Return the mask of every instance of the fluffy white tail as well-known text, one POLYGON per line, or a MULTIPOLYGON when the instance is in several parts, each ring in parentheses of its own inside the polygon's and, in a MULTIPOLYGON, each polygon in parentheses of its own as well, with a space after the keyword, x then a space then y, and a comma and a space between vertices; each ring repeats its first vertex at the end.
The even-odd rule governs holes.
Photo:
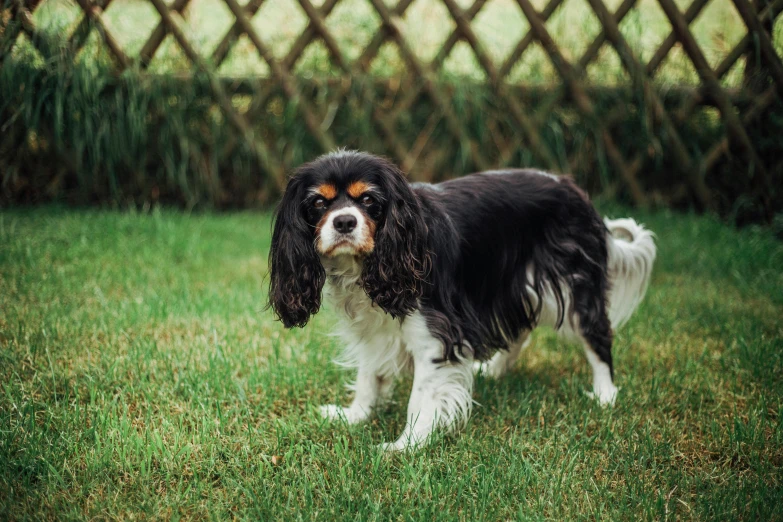
POLYGON ((612 220, 604 218, 605 223, 610 232, 608 242, 610 291, 609 296, 609 316, 614 330, 629 319, 644 297, 649 281, 656 253, 653 233, 629 218, 612 220))

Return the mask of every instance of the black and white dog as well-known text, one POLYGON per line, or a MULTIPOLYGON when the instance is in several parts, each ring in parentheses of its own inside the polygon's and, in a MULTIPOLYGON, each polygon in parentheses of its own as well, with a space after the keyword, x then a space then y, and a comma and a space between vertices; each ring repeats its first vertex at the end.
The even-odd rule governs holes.
POLYGON ((611 353, 613 330, 629 318, 644 296, 656 253, 652 234, 630 219, 602 220, 584 193, 569 179, 534 170, 501 170, 475 174, 437 184, 408 183, 401 170, 385 159, 361 152, 337 151, 301 166, 290 180, 276 214, 270 257, 270 304, 286 327, 304 326, 321 305, 322 289, 340 316, 346 358, 358 371, 351 406, 324 405, 320 411, 327 417, 354 423, 365 421, 390 393, 396 376, 407 369, 414 372, 405 430, 396 442, 383 445, 387 449, 402 449, 424 443, 436 427, 451 428, 464 424, 471 411, 474 368, 496 378, 512 367, 535 326, 550 326, 565 337, 582 343, 593 372, 593 396, 602 404, 612 404, 616 398, 611 353))

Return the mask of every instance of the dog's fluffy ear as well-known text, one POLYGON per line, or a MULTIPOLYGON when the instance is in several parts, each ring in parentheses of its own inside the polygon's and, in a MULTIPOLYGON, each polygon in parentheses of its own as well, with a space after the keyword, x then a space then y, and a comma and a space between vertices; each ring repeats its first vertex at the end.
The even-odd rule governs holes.
POLYGON ((321 294, 325 279, 325 273, 315 249, 313 233, 304 215, 303 185, 301 176, 295 175, 290 181, 276 212, 269 260, 270 276, 269 303, 286 328, 305 326, 311 316, 319 311, 321 303, 321 294))
POLYGON ((417 308, 419 299, 423 292, 423 286, 431 267, 430 255, 427 249, 427 238, 428 230, 423 218, 419 202, 401 171, 393 164, 383 159, 377 159, 381 164, 381 178, 388 199, 385 213, 375 235, 375 249, 364 261, 361 282, 365 291, 372 301, 395 318, 407 315, 417 308))

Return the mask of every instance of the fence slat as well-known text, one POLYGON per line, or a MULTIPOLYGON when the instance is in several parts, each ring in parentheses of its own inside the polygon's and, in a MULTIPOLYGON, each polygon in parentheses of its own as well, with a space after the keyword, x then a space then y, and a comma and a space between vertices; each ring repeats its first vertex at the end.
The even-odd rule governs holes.
MULTIPOLYGON (((710 91, 705 85, 686 94, 679 108, 670 115, 675 125, 681 125, 687 120, 698 106, 706 101, 713 101, 710 91)), ((751 34, 746 34, 724 58, 715 70, 715 76, 719 79, 723 78, 740 58, 744 56, 752 41, 751 34)), ((774 20, 783 8, 783 0, 776 0, 764 9, 760 15, 761 21, 774 20)), ((607 118, 608 126, 614 126, 625 116, 624 112, 618 111, 610 114, 607 118)), ((635 173, 643 166, 641 150, 630 163, 629 168, 635 173)), ((705 174, 713 167, 715 163, 705 161, 702 166, 705 174)), ((648 75, 652 76, 657 68, 649 66, 653 62, 651 61, 646 69, 648 75)), ((735 93, 729 97, 732 104, 741 101, 735 93)), ((668 44, 668 38, 660 48, 667 47, 667 52, 674 44, 668 44)), ((674 30, 670 36, 676 44, 677 38, 674 30)), ((701 1, 696 1, 689 8, 688 12, 701 1)), ((698 9, 692 12, 692 18, 696 16, 698 9)), ((688 13, 682 15, 687 19, 688 13)), ((723 91, 728 94, 728 90, 723 91)))
MULTIPOLYGON (((326 28, 323 17, 308 0, 298 0, 309 18, 317 36, 320 36, 331 56, 341 70, 349 77, 354 76, 358 71, 352 70, 337 43, 326 28)), ((392 127, 386 123, 385 119, 379 111, 373 110, 371 116, 372 120, 380 127, 384 135, 387 147, 392 151, 400 165, 406 165, 407 155, 392 127)), ((372 101, 361 99, 358 104, 359 118, 368 119, 363 105, 373 106, 372 101)), ((342 99, 347 93, 350 85, 344 82, 343 86, 338 95, 342 99)), ((363 89, 361 97, 365 98, 367 92, 363 89)))
MULTIPOLYGON (((368 70, 373 59, 382 46, 392 35, 392 31, 387 25, 382 24, 380 29, 375 34, 368 45, 367 45, 357 61, 360 70, 368 70)), ((407 9, 412 4, 413 0, 399 0, 396 6, 391 10, 391 14, 396 17, 402 17, 407 9)))
MULTIPOLYGON (((585 91, 573 67, 560 52, 538 14, 528 0, 517 0, 529 22, 536 37, 541 43, 561 77, 568 86, 575 102, 580 111, 587 117, 595 121, 597 117, 593 105, 585 91)), ((647 206, 648 201, 637 179, 629 170, 621 154, 608 130, 604 128, 601 132, 601 137, 608 156, 614 167, 625 181, 630 194, 635 203, 640 206, 647 206)))
MULTIPOLYGON (((316 39, 318 35, 314 25, 311 21, 302 33, 298 37, 289 50, 285 57, 280 64, 288 70, 292 70, 298 60, 306 48, 316 39)), ((326 0, 321 7, 320 12, 323 17, 328 16, 337 4, 339 0, 326 0)))
MULTIPOLYGON (((162 19, 155 28, 141 50, 139 56, 139 63, 142 68, 146 69, 168 33, 167 26, 162 19)), ((190 0, 175 0, 169 9, 173 12, 182 13, 189 3, 190 0)))
POLYGON ((282 190, 285 185, 285 171, 273 154, 262 141, 254 139, 252 131, 247 122, 236 112, 222 86, 210 70, 208 65, 187 40, 184 34, 173 19, 169 10, 162 0, 150 0, 158 11, 168 30, 175 38, 189 59, 207 75, 212 90, 224 114, 232 124, 239 132, 245 142, 258 158, 266 170, 271 174, 278 188, 282 190))
MULTIPOLYGON (((296 40, 284 58, 280 61, 280 65, 286 70, 291 71, 303 52, 318 36, 312 24, 313 23, 309 23, 303 32, 299 34, 296 40)), ((253 91, 254 96, 253 103, 247 113, 247 119, 254 119, 262 109, 266 106, 268 101, 274 90, 274 85, 270 85, 259 93, 253 91)), ((340 0, 326 0, 321 7, 321 12, 323 16, 327 16, 340 0)))
MULTIPOLYGON (((720 80, 726 75, 739 59, 744 56, 752 41, 751 34, 746 34, 723 59, 715 69, 715 76, 720 80)), ((705 96, 705 92, 696 92, 686 98, 672 116, 677 123, 682 123, 686 121, 697 107, 704 101, 705 96)), ((774 20, 776 16, 783 8, 783 0, 777 0, 769 5, 758 15, 762 22, 774 20)), ((709 172, 710 168, 705 168, 705 172, 709 172)))
POLYGON ((443 114, 449 129, 458 140, 462 146, 471 151, 475 163, 482 170, 489 168, 489 164, 474 142, 469 136, 454 114, 446 98, 438 89, 430 71, 422 64, 409 47, 398 24, 382 0, 370 0, 375 9, 380 16, 384 24, 389 30, 404 58, 413 69, 417 77, 422 79, 425 89, 443 114))
MULTIPOLYGON (((191 72, 179 80, 190 82, 195 74, 203 74, 209 81, 208 103, 216 105, 233 130, 216 157, 229 158, 241 143, 249 148, 267 172, 277 191, 285 187, 285 164, 269 132, 255 134, 253 130, 277 97, 294 108, 306 127, 306 147, 333 150, 342 127, 332 124, 345 113, 370 125, 362 141, 384 149, 407 171, 417 171, 430 179, 457 160, 480 169, 507 165, 522 149, 531 151, 535 164, 545 167, 600 165, 601 156, 591 149, 596 140, 636 204, 645 206, 649 199, 638 179, 650 158, 671 157, 683 180, 673 197, 687 195, 707 210, 724 201, 712 196, 713 185, 705 180, 736 145, 751 167, 753 191, 768 215, 772 215, 779 165, 764 165, 772 160, 765 141, 763 158, 759 153, 758 124, 770 107, 779 107, 783 86, 783 60, 774 45, 770 29, 783 9, 783 0, 731 0, 748 30, 713 69, 690 29, 712 0, 695 0, 682 12, 673 0, 657 0, 672 28, 644 64, 620 31, 620 24, 640 0, 622 0, 612 13, 603 0, 587 0, 601 27, 577 60, 570 61, 552 37, 546 23, 563 5, 564 0, 549 0, 540 12, 527 0, 515 0, 530 26, 503 61, 495 61, 481 40, 476 21, 490 0, 473 0, 468 6, 460 0, 427 0, 444 6, 455 25, 429 61, 418 57, 402 27, 402 20, 415 0, 399 0, 391 7, 386 0, 367 0, 381 22, 355 60, 348 59, 327 19, 342 0, 297 0, 308 21, 279 60, 250 21, 260 10, 266 0, 222 0, 234 18, 209 56, 203 56, 184 33, 179 17, 185 17, 192 0, 149 0, 161 17, 137 54, 129 56, 106 25, 105 13, 114 0, 74 0, 81 13, 63 47, 37 27, 33 15, 42 0, 9 0, 2 15, 5 26, 0 26, 0 64, 4 64, 19 37, 26 36, 45 61, 82 53, 94 30, 113 61, 109 66, 115 75, 135 66, 145 82, 156 77, 146 71, 169 34, 187 58, 191 72), (459 89, 440 79, 448 58, 461 41, 467 43, 485 77, 491 100, 488 114, 460 113, 452 98, 459 89), (269 68, 271 78, 220 78, 216 72, 244 34, 269 68), (533 44, 541 44, 560 81, 556 86, 517 85, 508 78, 533 44), (698 87, 678 86, 656 87, 652 80, 678 42, 695 69, 700 83, 698 87), (588 85, 588 67, 598 62, 605 45, 613 47, 631 81, 618 87, 588 85), (683 139, 698 107, 706 105, 717 107, 723 124, 722 135, 695 147, 683 139), (311 81, 294 71, 305 50, 317 41, 322 42, 339 77, 311 81), (405 67, 390 79, 370 78, 371 65, 384 45, 393 45, 399 52, 405 67), (581 148, 564 152, 564 143, 552 142, 552 113, 556 126, 566 121, 574 109, 593 140, 565 132, 559 137, 568 146, 581 148), (643 133, 654 131, 650 145, 628 149, 628 140, 619 134, 620 124, 633 113, 643 133), (743 58, 761 82, 745 82, 740 89, 726 89, 720 84, 743 58), (630 94, 632 102, 615 104, 603 115, 598 101, 613 98, 625 100, 630 94), (232 97, 250 95, 250 106, 243 114, 234 107, 232 97), (415 129, 406 129, 407 122, 416 120, 415 129), (475 118, 487 119, 478 129, 475 118)), ((220 190, 217 176, 208 178, 213 190, 220 190)), ((190 162, 205 161, 191 150, 190 162)))
POLYGON ((768 33, 763 27, 761 22, 754 9, 746 0, 733 0, 734 4, 742 17, 747 27, 759 41, 761 49, 761 53, 766 61, 770 73, 778 87, 779 92, 783 94, 783 65, 773 46, 768 33))
MULTIPOLYGON (((45 59, 54 55, 56 51, 49 46, 49 39, 40 33, 34 23, 32 17, 32 11, 25 7, 22 2, 18 2, 16 6, 14 18, 19 22, 18 29, 29 37, 31 42, 36 49, 45 59)), ((18 32, 17 35, 12 35, 14 39, 18 37, 18 32)))
MULTIPOLYGON (((72 33, 69 39, 69 44, 74 55, 78 54, 79 51, 86 42, 93 28, 93 24, 91 18, 84 12, 82 18, 76 28, 72 33)), ((111 3, 112 0, 99 0, 96 5, 103 11, 105 11, 111 3)))
MULTIPOLYGON (((758 96, 757 100, 749 110, 743 115, 743 122, 746 126, 755 120, 777 99, 775 86, 770 86, 765 92, 758 96)), ((704 158, 705 170, 711 169, 723 155, 729 153, 729 140, 725 135, 721 140, 710 149, 704 158)))
MULTIPOLYGON (((654 77, 655 73, 660 65, 674 46, 678 41, 677 33, 673 28, 671 32, 660 45, 648 63, 646 69, 648 77, 654 77)), ((683 15, 685 20, 689 25, 696 18, 711 0, 694 0, 683 15)))
POLYGON ((245 15, 243 10, 236 0, 224 0, 261 56, 268 64, 274 77, 279 81, 290 102, 296 105, 303 117, 308 128, 325 152, 336 148, 334 141, 329 134, 323 131, 312 107, 301 95, 295 79, 284 69, 280 65, 274 57, 269 49, 265 46, 245 15))
POLYGON ((772 184, 771 177, 757 153, 730 101, 723 90, 714 72, 710 67, 699 46, 690 31, 687 23, 673 0, 658 0, 678 35, 685 51, 693 63, 701 79, 715 98, 723 120, 731 135, 741 146, 752 163, 760 186, 758 194, 765 194, 765 206, 769 208, 769 196, 772 192, 772 184))
MULTIPOLYGON (((430 68, 434 70, 438 69, 442 66, 452 49, 461 39, 462 31, 458 28, 451 32, 446 40, 442 45, 435 57, 430 62, 430 68)), ((473 20, 487 2, 487 0, 476 0, 469 9, 462 11, 461 17, 468 22, 473 20)))
MULTIPOLYGON (((504 78, 508 75, 527 49, 535 40, 533 31, 528 31, 526 34, 515 47, 500 69, 500 75, 504 78)), ((562 4, 564 0, 551 0, 539 15, 543 21, 547 21, 557 9, 562 4)))
POLYGON ((76 1, 95 26, 109 49, 114 58, 118 63, 120 72, 128 68, 132 64, 130 60, 105 26, 100 13, 101 10, 98 4, 94 4, 89 0, 76 0, 76 1))
MULTIPOLYGON (((217 70, 228 55, 235 44, 244 32, 239 21, 235 21, 214 50, 211 57, 212 65, 217 70)), ((255 15, 263 4, 265 0, 251 0, 243 7, 250 20, 255 15)))
MULTIPOLYGON (((575 67, 581 78, 585 76, 587 67, 593 60, 597 58, 601 47, 606 42, 606 30, 602 30, 596 37, 578 61, 575 67)), ((544 101, 536 111, 543 118, 547 116, 556 106, 564 100, 566 93, 566 89, 560 89, 557 94, 544 101)), ((619 6, 614 15, 615 22, 619 24, 637 2, 639 0, 624 0, 624 2, 619 6)), ((611 125, 606 126, 611 128, 611 125)))
MULTIPOLYGON (((645 99, 652 105, 653 113, 662 124, 675 156, 681 172, 686 176, 697 199, 704 208, 709 210, 713 209, 712 195, 699 171, 694 164, 676 128, 673 124, 665 108, 654 89, 644 69, 634 56, 632 51, 622 35, 616 22, 601 0, 587 0, 603 25, 607 37, 616 50, 624 66, 631 76, 632 80, 644 93, 645 99)), ((635 177, 636 173, 631 171, 631 175, 635 177)))
POLYGON ((452 16, 457 23, 457 27, 468 42, 490 80, 490 84, 497 95, 506 100, 513 117, 522 130, 529 141, 531 147, 550 169, 558 170, 558 165, 548 147, 544 144, 538 131, 526 115, 521 106, 517 103, 516 99, 508 94, 498 72, 479 42, 469 23, 454 0, 442 0, 452 16))

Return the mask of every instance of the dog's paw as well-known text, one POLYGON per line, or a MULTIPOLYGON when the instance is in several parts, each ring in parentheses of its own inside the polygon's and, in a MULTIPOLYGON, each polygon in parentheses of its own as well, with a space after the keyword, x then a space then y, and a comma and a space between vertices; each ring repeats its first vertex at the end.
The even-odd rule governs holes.
POLYGON ((476 375, 482 375, 486 373, 486 362, 473 361, 473 373, 476 375))
POLYGON ((431 437, 426 435, 419 438, 403 434, 394 442, 383 443, 376 446, 380 451, 387 453, 391 453, 409 451, 415 451, 425 446, 431 439, 431 437))
POLYGON ((500 364, 493 360, 482 362, 477 361, 473 362, 473 371, 476 376, 480 375, 488 379, 498 379, 504 375, 506 368, 504 365, 500 364))
POLYGON ((584 392, 588 397, 594 400, 598 401, 599 405, 603 407, 614 406, 618 393, 618 388, 613 386, 609 387, 603 387, 592 392, 584 392))
POLYGON ((319 411, 322 417, 331 420, 340 420, 349 424, 353 424, 361 422, 365 420, 369 417, 369 413, 359 409, 350 407, 346 408, 332 404, 319 406, 319 411))
POLYGON ((378 450, 384 453, 392 453, 400 451, 405 448, 398 446, 396 442, 385 442, 387 443, 382 443, 376 446, 378 450))
POLYGON ((394 442, 389 442, 380 444, 376 446, 379 451, 389 454, 412 450, 416 449, 417 445, 409 443, 405 441, 398 440, 394 442))

